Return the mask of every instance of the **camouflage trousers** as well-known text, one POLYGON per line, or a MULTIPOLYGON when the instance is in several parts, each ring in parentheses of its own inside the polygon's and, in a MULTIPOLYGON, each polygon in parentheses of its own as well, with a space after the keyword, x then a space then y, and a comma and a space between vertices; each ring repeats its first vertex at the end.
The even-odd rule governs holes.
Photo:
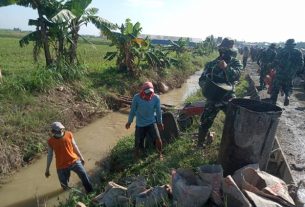
POLYGON ((225 103, 218 103, 207 101, 207 103, 205 105, 203 114, 201 115, 200 122, 199 132, 198 143, 200 143, 204 142, 205 137, 207 134, 214 121, 214 120, 219 112, 221 110, 225 112, 226 112, 227 104, 225 103))
POLYGON ((260 80, 259 78, 260 85, 261 87, 265 86, 265 84, 264 80, 267 74, 269 74, 270 70, 268 67, 264 66, 263 65, 260 69, 260 80))
POLYGON ((276 104, 278 96, 278 95, 281 89, 284 93, 285 97, 289 97, 292 93, 293 89, 292 84, 292 80, 291 78, 283 79, 285 80, 281 79, 275 78, 272 83, 272 86, 271 97, 270 97, 273 104, 276 104))
POLYGON ((244 56, 242 61, 243 67, 244 68, 245 68, 247 64, 248 56, 244 56))

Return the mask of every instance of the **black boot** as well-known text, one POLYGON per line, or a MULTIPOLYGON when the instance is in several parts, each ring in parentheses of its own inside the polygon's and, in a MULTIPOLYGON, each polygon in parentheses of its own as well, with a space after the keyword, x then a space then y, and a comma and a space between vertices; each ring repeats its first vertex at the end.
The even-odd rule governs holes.
POLYGON ((266 90, 266 86, 261 84, 260 86, 257 86, 257 90, 260 91, 264 90, 265 88, 266 90))
POLYGON ((290 101, 289 100, 289 96, 286 96, 284 102, 284 106, 288 106, 290 101))
POLYGON ((209 130, 202 126, 199 127, 198 138, 197 147, 200 148, 205 148, 205 144, 204 144, 208 131, 209 130))
POLYGON ((277 96, 279 95, 275 94, 272 94, 271 92, 271 97, 270 98, 271 104, 276 105, 277 101, 277 96))

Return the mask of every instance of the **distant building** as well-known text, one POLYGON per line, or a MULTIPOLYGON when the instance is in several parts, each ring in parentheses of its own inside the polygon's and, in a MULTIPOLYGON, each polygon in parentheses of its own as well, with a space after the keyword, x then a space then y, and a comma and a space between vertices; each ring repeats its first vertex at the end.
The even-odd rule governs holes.
MULTIPOLYGON (((156 35, 143 34, 139 35, 140 38, 144 38, 148 37, 151 41, 152 44, 159 45, 169 45, 171 44, 170 41, 176 42, 177 41, 181 38, 187 38, 189 37, 184 37, 170 36, 156 35)), ((196 43, 204 41, 200 38, 189 38, 190 40, 190 47, 194 47, 196 44, 196 43)))

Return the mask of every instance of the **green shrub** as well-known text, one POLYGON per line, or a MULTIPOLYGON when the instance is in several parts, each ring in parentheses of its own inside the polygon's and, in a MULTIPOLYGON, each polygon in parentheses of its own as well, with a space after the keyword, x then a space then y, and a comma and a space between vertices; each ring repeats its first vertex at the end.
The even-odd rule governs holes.
POLYGON ((28 92, 32 93, 33 92, 44 92, 46 91, 53 86, 58 82, 58 79, 56 78, 56 74, 51 70, 43 68, 38 68, 35 70, 29 71, 25 73, 20 73, 9 76, 3 80, 3 84, 0 85, 0 90, 2 94, 18 94, 28 92))
POLYGON ((59 80, 64 81, 70 82, 71 81, 80 80, 85 76, 87 75, 87 70, 84 65, 80 65, 74 64, 76 65, 70 65, 64 62, 62 62, 52 66, 48 69, 54 72, 59 80))

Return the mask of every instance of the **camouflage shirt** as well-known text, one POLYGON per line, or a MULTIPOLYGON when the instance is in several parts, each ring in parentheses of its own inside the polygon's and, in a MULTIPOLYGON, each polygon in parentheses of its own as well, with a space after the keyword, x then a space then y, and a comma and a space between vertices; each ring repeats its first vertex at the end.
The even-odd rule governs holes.
POLYGON ((257 61, 258 65, 263 66, 267 65, 268 64, 272 64, 275 59, 275 58, 277 54, 275 49, 269 48, 264 50, 263 50, 261 54, 259 56, 257 61))
POLYGON ((248 57, 250 54, 250 49, 247 47, 246 46, 243 50, 243 54, 242 52, 243 57, 248 57))
POLYGON ((279 51, 279 52, 276 58, 276 79, 285 80, 289 80, 293 79, 297 71, 301 69, 303 67, 304 63, 303 56, 300 50, 297 49, 292 47, 286 47, 279 51))
POLYGON ((207 75, 210 76, 213 81, 217 83, 225 83, 227 82, 233 85, 234 85, 236 81, 238 81, 240 77, 240 73, 243 67, 240 61, 238 60, 234 57, 232 57, 230 61, 226 62, 227 66, 226 70, 222 70, 222 69, 218 67, 218 63, 221 59, 221 57, 219 57, 212 61, 207 63, 203 72, 198 82, 205 81, 207 75))

